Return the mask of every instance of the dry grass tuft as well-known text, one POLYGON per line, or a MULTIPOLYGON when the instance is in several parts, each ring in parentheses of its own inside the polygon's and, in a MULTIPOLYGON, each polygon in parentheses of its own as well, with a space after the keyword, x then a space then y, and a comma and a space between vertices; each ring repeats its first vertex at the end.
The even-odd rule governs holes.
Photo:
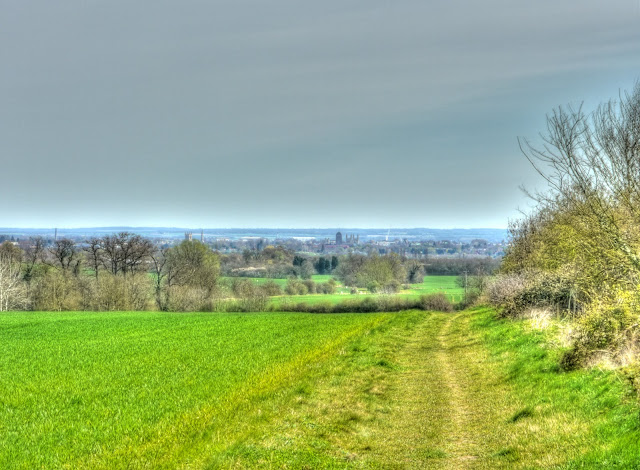
POLYGON ((523 318, 530 321, 528 323, 532 329, 541 331, 549 329, 549 327, 553 325, 553 314, 549 308, 528 308, 522 315, 523 318))

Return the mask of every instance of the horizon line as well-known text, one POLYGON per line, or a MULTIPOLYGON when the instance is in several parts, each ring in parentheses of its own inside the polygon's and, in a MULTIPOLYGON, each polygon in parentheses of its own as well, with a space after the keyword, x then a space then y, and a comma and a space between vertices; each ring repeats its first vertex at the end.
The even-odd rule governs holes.
POLYGON ((485 226, 467 227, 458 227, 460 226, 446 227, 412 226, 382 227, 366 227, 362 226, 344 227, 337 226, 319 227, 308 226, 304 227, 271 227, 261 226, 233 227, 176 226, 144 225, 145 226, 122 225, 110 225, 108 226, 54 226, 42 227, 14 226, 1 226, 0 230, 68 230, 91 229, 165 229, 182 230, 186 229, 191 230, 339 230, 351 230, 355 229, 368 230, 413 230, 420 229, 443 230, 508 230, 508 227, 489 227, 485 226))

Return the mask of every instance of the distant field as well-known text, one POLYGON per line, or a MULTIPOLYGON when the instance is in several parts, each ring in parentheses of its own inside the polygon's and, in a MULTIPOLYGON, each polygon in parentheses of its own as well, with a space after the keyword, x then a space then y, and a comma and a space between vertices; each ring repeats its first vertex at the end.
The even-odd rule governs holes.
POLYGON ((462 300, 464 292, 464 288, 458 286, 456 282, 458 276, 425 276, 423 283, 419 284, 412 284, 410 290, 404 291, 402 292, 406 294, 417 295, 433 294, 431 293, 443 292, 454 302, 462 300))
MULTIPOLYGON (((410 285, 410 289, 404 290, 395 295, 402 297, 418 297, 421 295, 431 294, 440 292, 445 293, 452 302, 457 302, 462 301, 464 290, 456 284, 457 276, 425 276, 423 283, 410 285)), ((332 294, 313 294, 289 296, 290 295, 276 296, 271 298, 269 303, 277 305, 284 301, 303 302, 310 304, 316 304, 322 302, 328 302, 335 304, 350 298, 361 298, 363 295, 377 297, 379 294, 371 294, 365 289, 359 289, 359 295, 350 294, 350 289, 344 287, 341 282, 336 279, 337 283, 336 293, 332 294)), ((272 281, 284 288, 288 279, 248 278, 239 278, 242 279, 247 279, 259 285, 272 281)), ((334 276, 328 275, 314 275, 312 278, 315 282, 320 283, 328 282, 334 276)), ((222 278, 229 280, 236 278, 222 278)))
POLYGON ((387 314, 329 315, 279 314, 176 314, 124 312, 120 313, 9 313, 0 315, 0 468, 141 468, 175 468, 186 462, 199 466, 205 457, 225 448, 261 419, 261 404, 264 399, 291 385, 319 361, 335 354, 345 343, 390 320, 394 316, 387 314))
MULTIPOLYGON (((464 290, 456 284, 457 276, 426 276, 423 283, 410 285, 410 289, 405 290, 393 295, 401 297, 418 297, 422 295, 431 294, 441 292, 447 295, 450 300, 454 302, 462 301, 464 290)), ((354 298, 360 298, 364 296, 378 297, 380 294, 372 294, 364 289, 359 289, 359 294, 355 295, 349 293, 349 289, 345 288, 338 281, 338 288, 336 294, 314 294, 290 296, 278 296, 270 298, 272 303, 278 304, 283 301, 302 302, 313 304, 323 302, 338 303, 347 299, 354 298)), ((325 282, 333 276, 314 276, 313 279, 317 282, 325 282)))

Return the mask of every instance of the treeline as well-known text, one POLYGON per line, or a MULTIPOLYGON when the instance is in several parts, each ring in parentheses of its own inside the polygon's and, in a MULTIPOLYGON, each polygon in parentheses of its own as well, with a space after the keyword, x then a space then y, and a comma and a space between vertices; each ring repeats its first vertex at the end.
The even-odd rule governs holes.
MULTIPOLYGON (((248 250, 240 255, 221 255, 199 241, 185 241, 175 246, 161 247, 141 236, 126 232, 76 242, 70 239, 46 240, 37 236, 17 243, 6 241, 0 245, 0 310, 36 310, 47 311, 80 310, 95 311, 134 310, 189 311, 261 311, 267 308, 269 297, 282 295, 331 294, 337 292, 335 278, 319 284, 310 278, 315 274, 330 274, 341 281, 354 294, 365 288, 374 293, 394 293, 410 284, 422 283, 426 268, 425 261, 406 258, 394 253, 382 256, 375 254, 368 256, 353 254, 344 256, 316 257, 303 256, 281 246, 264 245, 259 251, 248 250), (243 277, 264 268, 264 273, 288 278, 284 286, 270 279, 259 283, 243 277)), ((489 260, 469 260, 465 262, 447 260, 459 269, 467 268, 470 274, 492 269, 489 260)))
POLYGON ((339 261, 337 256, 325 257, 307 257, 299 255, 287 247, 280 245, 257 245, 255 250, 246 249, 240 254, 233 253, 221 256, 221 271, 224 276, 235 277, 248 277, 281 278, 298 277, 304 279, 310 279, 313 274, 331 274, 337 268, 339 261))
POLYGON ((394 296, 367 296, 363 298, 348 298, 340 302, 334 303, 327 301, 313 303, 303 302, 297 302, 292 299, 285 300, 277 306, 277 310, 292 312, 319 313, 358 313, 381 312, 395 312, 413 309, 431 311, 453 312, 455 307, 462 307, 462 305, 455 305, 448 299, 444 293, 435 293, 413 298, 394 296))
POLYGON ((472 274, 485 273, 488 275, 495 273, 500 268, 502 259, 498 258, 483 257, 449 258, 438 258, 432 257, 427 260, 424 265, 424 273, 428 275, 453 275, 457 276, 472 273, 472 274))
POLYGON ((118 234, 91 238, 80 244, 68 239, 55 240, 49 247, 42 238, 36 237, 29 240, 23 249, 10 242, 4 242, 0 247, 0 309, 61 310, 200 310, 212 307, 219 298, 220 272, 219 256, 206 246, 198 242, 186 241, 175 247, 160 249, 149 240, 133 233, 123 232, 118 234))
POLYGON ((580 107, 557 108, 547 118, 547 132, 537 146, 523 139, 521 145, 525 155, 548 183, 547 192, 531 195, 537 203, 536 211, 510 225, 511 243, 504 259, 500 275, 488 290, 489 298, 502 308, 503 315, 521 315, 535 306, 572 319, 572 346, 563 358, 563 365, 568 368, 587 363, 600 357, 611 363, 637 368, 640 347, 640 202, 640 84, 631 93, 621 93, 619 100, 606 102, 589 114, 580 107))

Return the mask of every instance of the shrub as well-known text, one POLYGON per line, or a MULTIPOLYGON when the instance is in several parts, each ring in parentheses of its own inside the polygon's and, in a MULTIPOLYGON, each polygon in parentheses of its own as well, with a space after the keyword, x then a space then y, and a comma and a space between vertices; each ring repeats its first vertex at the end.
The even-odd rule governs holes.
POLYGON ((282 295, 283 291, 281 287, 274 281, 273 280, 269 280, 262 285, 262 288, 266 296, 275 296, 282 295))
POLYGON ((456 308, 461 310, 472 306, 479 302, 481 298, 481 293, 477 290, 469 290, 464 296, 463 301, 457 304, 456 308))
POLYGON ((409 299, 390 296, 384 296, 376 297, 368 296, 360 299, 354 298, 349 298, 339 303, 333 304, 327 301, 311 304, 304 302, 283 301, 276 310, 287 311, 292 311, 312 313, 356 313, 379 312, 391 312, 422 308, 418 299, 409 299))
POLYGON ((285 289, 285 293, 289 295, 303 295, 308 293, 308 288, 306 284, 300 280, 296 278, 290 278, 287 282, 285 289))
POLYGON ((422 295, 420 298, 420 307, 424 310, 431 310, 445 312, 453 312, 453 304, 449 300, 444 293, 433 293, 435 294, 422 295))
POLYGON ((502 308, 502 314, 506 316, 516 315, 523 307, 518 303, 521 296, 527 286, 527 277, 523 274, 503 274, 495 277, 489 284, 487 290, 487 295, 489 302, 495 306, 502 308))
POLYGON ((624 368, 623 372, 625 376, 629 381, 639 395, 640 395, 640 362, 636 360, 636 362, 624 368))
POLYGON ((317 290, 316 289, 316 284, 313 280, 309 279, 305 280, 304 280, 302 284, 306 287, 307 291, 307 293, 311 294, 315 294, 317 290))
POLYGON ((596 305, 576 320, 574 326, 571 349, 564 354, 561 360, 562 367, 566 369, 573 369, 585 363, 594 353, 607 352, 613 360, 619 363, 628 362, 627 358, 622 357, 637 349, 640 336, 640 330, 639 326, 640 318, 635 302, 630 304, 623 302, 617 306, 596 305))
POLYGON ((397 293, 400 289, 401 288, 401 284, 397 281, 396 280, 392 280, 383 287, 382 291, 388 294, 390 294, 397 293))
POLYGON ((102 273, 95 284, 94 296, 91 300, 91 310, 106 311, 148 310, 151 306, 152 280, 146 273, 131 274, 126 276, 118 276, 107 273, 102 273))
POLYGON ((564 312, 575 314, 583 309, 583 303, 580 299, 585 296, 580 293, 576 286, 573 276, 570 272, 533 272, 516 274, 498 275, 487 287, 487 298, 494 305, 500 307, 503 316, 516 316, 522 313, 527 309, 533 307, 551 307, 559 313, 564 312))
POLYGON ((83 308, 82 296, 80 292, 76 287, 75 279, 68 275, 64 275, 56 270, 51 270, 33 281, 30 295, 33 309, 45 311, 60 311, 79 310, 83 308))
POLYGON ((167 310, 175 312, 189 312, 196 311, 213 310, 210 305, 211 303, 207 290, 189 286, 172 286, 166 289, 167 297, 167 310))
POLYGON ((372 293, 377 293, 380 289, 380 283, 376 281, 372 281, 368 283, 366 287, 372 293))

